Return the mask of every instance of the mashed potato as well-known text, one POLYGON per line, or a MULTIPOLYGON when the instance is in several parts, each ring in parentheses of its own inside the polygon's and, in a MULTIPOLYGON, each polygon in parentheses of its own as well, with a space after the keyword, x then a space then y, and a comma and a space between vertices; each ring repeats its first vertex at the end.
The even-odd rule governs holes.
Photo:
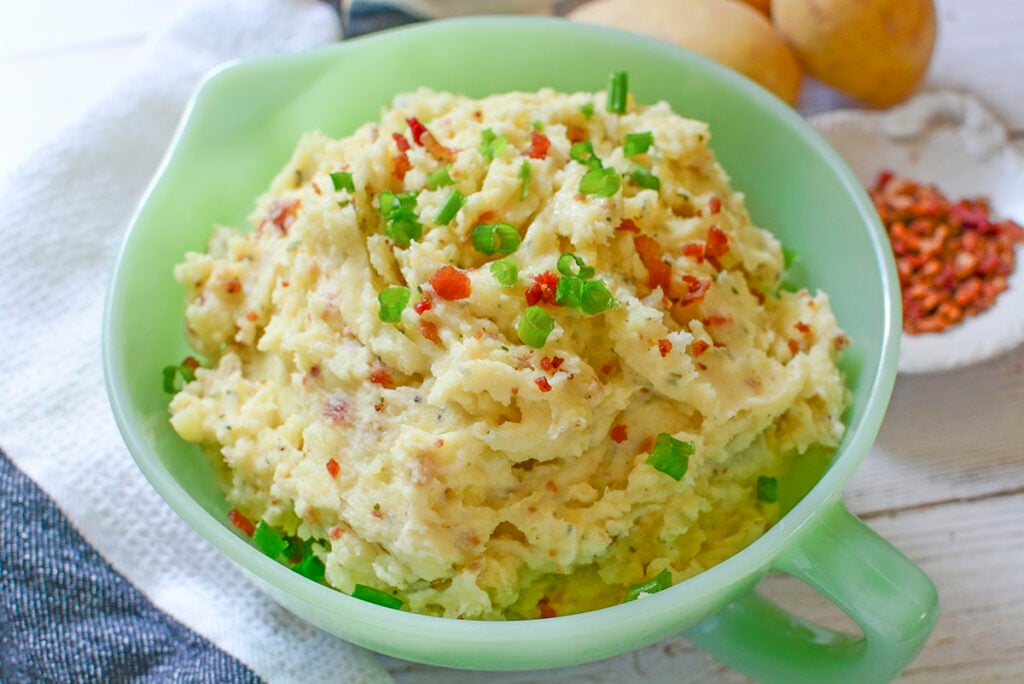
POLYGON ((835 359, 844 341, 824 294, 780 290, 783 260, 778 240, 754 225, 708 146, 708 126, 675 115, 665 103, 608 113, 604 94, 510 93, 480 100, 423 90, 397 98, 381 119, 340 140, 309 133, 255 208, 252 232, 217 227, 206 254, 190 253, 174 274, 187 289, 187 337, 208 362, 171 402, 172 425, 184 439, 201 444, 224 465, 227 499, 243 514, 310 541, 331 585, 350 594, 358 584, 395 596, 407 610, 450 617, 497 619, 562 615, 621 602, 630 587, 661 575, 679 583, 741 550, 777 520, 780 505, 758 491, 758 478, 784 478, 797 453, 838 444, 848 393, 835 359))

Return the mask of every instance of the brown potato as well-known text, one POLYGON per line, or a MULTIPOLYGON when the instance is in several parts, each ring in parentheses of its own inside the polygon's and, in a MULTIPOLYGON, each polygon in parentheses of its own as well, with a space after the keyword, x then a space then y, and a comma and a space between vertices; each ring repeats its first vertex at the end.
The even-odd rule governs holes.
POLYGON ((933 0, 772 0, 772 21, 795 49, 808 72, 827 84, 875 106, 889 106, 906 98, 925 74, 933 51, 936 29, 936 20, 933 0))
POLYGON ((569 16, 573 20, 631 30, 687 48, 728 66, 752 79, 791 104, 796 101, 802 72, 796 57, 765 16, 749 5, 739 0, 596 0, 576 8, 569 16))

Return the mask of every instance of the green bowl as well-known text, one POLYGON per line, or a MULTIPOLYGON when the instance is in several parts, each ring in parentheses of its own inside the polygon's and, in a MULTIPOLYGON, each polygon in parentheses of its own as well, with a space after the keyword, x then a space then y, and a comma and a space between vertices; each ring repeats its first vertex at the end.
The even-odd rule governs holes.
POLYGON ((718 658, 763 680, 861 682, 894 678, 923 646, 938 614, 935 588, 919 569, 845 510, 838 498, 877 434, 894 383, 900 321, 898 283, 886 236, 864 191, 841 159, 792 109, 743 77, 691 53, 635 35, 558 20, 530 18, 475 18, 431 23, 349 41, 317 51, 234 64, 216 72, 199 87, 164 162, 132 222, 116 264, 105 309, 103 352, 108 392, 119 428, 139 467, 167 502, 198 532, 245 570, 255 583, 287 608, 330 633, 382 653, 435 665, 495 670, 545 668, 591 661, 635 649, 679 631, 718 658), (316 128, 340 137, 377 116, 394 95, 423 86, 477 96, 549 86, 562 91, 601 90, 610 71, 625 69, 638 102, 668 101, 678 113, 710 122, 714 152, 746 199, 753 218, 801 256, 796 280, 829 293, 836 315, 853 342, 843 361, 853 395, 845 438, 820 481, 762 538, 727 561, 652 598, 577 615, 516 622, 459 621, 401 612, 360 601, 306 579, 260 553, 226 524, 228 507, 198 449, 180 440, 171 428, 160 382, 162 366, 190 353, 183 338, 183 294, 171 273, 187 250, 203 250, 214 223, 240 225, 276 171, 287 161, 302 132, 316 128), (805 624, 751 591, 770 570, 787 572, 810 584, 847 612, 865 633, 853 636, 805 624))

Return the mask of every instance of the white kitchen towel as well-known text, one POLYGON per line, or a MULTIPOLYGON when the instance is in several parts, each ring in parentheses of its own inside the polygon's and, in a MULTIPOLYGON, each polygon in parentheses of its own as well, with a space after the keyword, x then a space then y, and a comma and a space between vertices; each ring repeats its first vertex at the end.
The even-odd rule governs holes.
POLYGON ((184 5, 164 30, 160 31, 108 92, 0 181, 0 275, 0 443, 12 460, 53 498, 90 544, 156 605, 249 666, 259 677, 272 682, 385 682, 389 679, 373 654, 324 634, 276 605, 252 587, 234 567, 181 521, 146 482, 120 439, 105 396, 100 357, 100 331, 104 293, 116 251, 134 207, 158 165, 189 96, 203 74, 219 64, 235 58, 302 49, 338 39, 338 20, 327 4, 316 0, 197 0, 184 5))

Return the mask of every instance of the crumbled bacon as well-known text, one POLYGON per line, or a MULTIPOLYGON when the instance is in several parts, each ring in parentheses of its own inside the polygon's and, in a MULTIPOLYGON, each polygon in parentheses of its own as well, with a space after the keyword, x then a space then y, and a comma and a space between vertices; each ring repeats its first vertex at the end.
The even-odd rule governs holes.
POLYGON ((371 383, 379 385, 387 389, 392 389, 396 386, 393 379, 387 368, 378 363, 374 363, 369 378, 371 383))
POLYGON ((432 309, 432 299, 429 295, 425 295, 424 297, 417 302, 414 306, 414 310, 417 314, 422 315, 423 313, 432 309))
POLYGON ((557 611, 551 606, 547 597, 543 597, 538 603, 539 616, 541 619, 557 617, 557 611))
POLYGON ((526 155, 531 158, 544 160, 546 158, 551 144, 550 140, 542 131, 532 130, 530 135, 531 141, 530 145, 526 151, 526 155))
POLYGON ((670 285, 671 273, 671 267, 661 260, 661 247, 654 239, 644 235, 634 235, 634 242, 635 248, 644 266, 648 272, 648 287, 652 290, 659 287, 667 294, 670 285))
POLYGON ((711 277, 696 277, 688 274, 682 275, 682 282, 687 286, 687 291, 680 300, 681 305, 686 305, 699 302, 703 300, 712 283, 711 277))
POLYGON ((609 434, 609 435, 612 440, 617 443, 622 443, 628 439, 628 434, 627 427, 624 423, 613 426, 609 434))
POLYGON ((556 370, 564 363, 564 358, 557 356, 551 357, 551 364, 552 368, 556 370))
POLYGON ((340 464, 333 457, 326 462, 325 466, 328 473, 330 477, 335 478, 340 472, 340 464))
POLYGON ((525 298, 528 305, 532 306, 541 303, 552 305, 556 304, 556 297, 558 281, 558 276, 549 271, 533 276, 534 284, 527 289, 525 293, 525 298))
POLYGON ((808 334, 811 330, 810 326, 805 323, 799 320, 794 326, 795 329, 804 334, 808 334))
POLYGON ((712 225, 709 229, 706 244, 706 255, 710 258, 719 258, 725 255, 729 249, 728 244, 729 238, 718 226, 712 225))
POLYGON ((639 228, 634 220, 626 218, 628 219, 623 219, 615 230, 635 233, 639 233, 639 228))
POLYGON ((296 199, 292 200, 274 200, 271 204, 268 211, 268 220, 283 234, 287 234, 288 230, 296 218, 297 214, 301 207, 301 200, 296 199))
POLYGON ((466 274, 449 265, 444 265, 434 274, 429 281, 435 293, 443 299, 451 301, 465 299, 471 295, 472 288, 470 279, 466 274))
POLYGON ((424 320, 420 320, 420 331, 422 336, 426 339, 438 344, 441 342, 437 325, 432 322, 424 320))
POLYGON ((225 283, 224 287, 226 292, 230 294, 236 294, 242 291, 242 285, 238 278, 233 278, 225 283))
POLYGON ((708 207, 708 214, 713 215, 720 213, 721 207, 722 205, 720 197, 714 196, 709 200, 708 207))
POLYGON ((251 322, 256 322, 259 318, 258 313, 254 310, 249 310, 246 315, 246 319, 251 322))
POLYGON ((699 264, 704 262, 706 248, 704 243, 691 242, 683 245, 682 252, 683 255, 696 260, 699 264))
POLYGON ((549 392, 552 388, 549 382, 546 377, 541 376, 533 380, 541 392, 549 392))
POLYGON ((410 132, 415 143, 422 146, 422 135, 428 132, 425 126, 415 117, 406 117, 406 121, 410 128, 410 132))
POLYGON ((662 338, 664 339, 658 339, 657 344, 660 355, 664 358, 671 352, 673 346, 670 340, 662 338))
POLYGON ((698 357, 702 355, 709 349, 711 345, 707 341, 701 340, 695 340, 690 346, 692 355, 695 357, 698 357))
POLYGON ((412 167, 407 155, 407 151, 410 147, 407 139, 402 134, 394 133, 393 138, 397 144, 398 152, 394 158, 394 165, 393 174, 399 181, 404 180, 405 175, 412 167))
POLYGON ((340 539, 343 535, 345 531, 344 527, 339 526, 331 527, 328 533, 330 538, 334 540, 340 539))
POLYGON ((798 353, 800 349, 799 345, 797 341, 793 339, 788 339, 787 343, 789 350, 794 354, 798 353))
POLYGON ((231 523, 248 537, 252 537, 255 531, 255 527, 251 521, 243 515, 236 509, 231 509, 228 514, 229 519, 231 523))

